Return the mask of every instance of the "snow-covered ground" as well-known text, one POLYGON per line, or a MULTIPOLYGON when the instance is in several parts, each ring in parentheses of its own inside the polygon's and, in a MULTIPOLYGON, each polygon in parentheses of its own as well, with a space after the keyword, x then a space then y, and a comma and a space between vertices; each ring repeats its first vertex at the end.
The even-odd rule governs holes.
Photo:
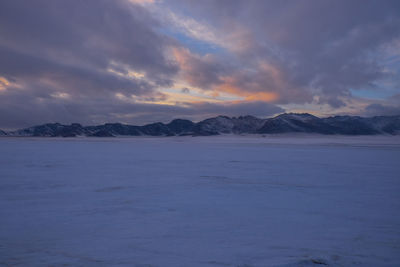
POLYGON ((400 137, 334 137, 306 136, 247 136, 143 138, 75 138, 71 139, 27 138, 0 138, 0 265, 41 266, 316 266, 400 266, 400 137))

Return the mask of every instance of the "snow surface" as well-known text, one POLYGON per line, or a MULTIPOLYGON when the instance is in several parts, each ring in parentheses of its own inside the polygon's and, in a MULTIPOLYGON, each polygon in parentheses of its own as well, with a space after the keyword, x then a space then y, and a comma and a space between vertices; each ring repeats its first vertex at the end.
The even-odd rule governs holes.
POLYGON ((245 136, 145 138, 0 138, 0 265, 41 266, 332 266, 400 266, 400 137, 341 137, 280 135, 276 136, 245 136))

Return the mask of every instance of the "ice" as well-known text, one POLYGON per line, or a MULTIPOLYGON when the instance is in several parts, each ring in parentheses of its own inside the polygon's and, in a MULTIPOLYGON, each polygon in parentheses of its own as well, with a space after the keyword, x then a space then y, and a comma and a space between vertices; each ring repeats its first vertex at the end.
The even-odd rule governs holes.
POLYGON ((136 138, 0 138, 0 265, 40 266, 275 266, 400 266, 400 137, 335 137, 300 135, 247 136, 136 138))

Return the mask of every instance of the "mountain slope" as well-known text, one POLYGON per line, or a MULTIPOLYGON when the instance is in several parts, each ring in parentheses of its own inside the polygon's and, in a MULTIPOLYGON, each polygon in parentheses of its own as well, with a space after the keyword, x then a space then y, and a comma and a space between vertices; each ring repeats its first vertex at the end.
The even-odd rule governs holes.
POLYGON ((222 116, 211 118, 195 123, 189 120, 176 119, 167 124, 159 122, 140 126, 129 125, 118 123, 107 123, 103 125, 93 126, 83 126, 77 123, 69 125, 64 125, 57 123, 50 123, 10 132, 6 132, 0 131, 0 135, 15 136, 34 136, 57 137, 92 136, 101 137, 124 136, 167 136, 184 135, 203 136, 225 134, 266 134, 299 133, 335 134, 350 135, 364 135, 387 134, 395 135, 400 134, 400 116, 381 116, 366 118, 355 116, 337 116, 325 118, 321 118, 305 113, 301 114, 291 113, 285 113, 272 118, 262 119, 251 116, 230 117, 222 116))
POLYGON ((166 125, 173 134, 178 135, 184 135, 191 134, 195 125, 196 124, 189 120, 178 119, 175 119, 168 124, 166 125))
POLYGON ((279 133, 302 132, 307 133, 334 134, 335 134, 337 130, 335 127, 326 123, 318 117, 308 114, 282 114, 276 117, 266 120, 264 124, 258 131, 258 133, 266 133, 270 134, 279 133))
POLYGON ((200 135, 209 135, 233 133, 233 134, 256 133, 259 128, 263 125, 265 120, 261 119, 251 116, 230 117, 224 116, 218 116, 218 117, 207 119, 200 122, 195 125, 194 130, 195 134, 200 135))

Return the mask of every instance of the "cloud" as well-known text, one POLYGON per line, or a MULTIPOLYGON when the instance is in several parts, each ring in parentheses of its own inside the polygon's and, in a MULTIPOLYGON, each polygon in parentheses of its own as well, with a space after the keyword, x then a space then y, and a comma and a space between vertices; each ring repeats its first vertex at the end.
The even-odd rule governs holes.
MULTIPOLYGON (((176 73, 177 67, 167 59, 164 48, 168 46, 169 40, 152 29, 158 24, 140 5, 133 8, 126 1, 97 1, 89 0, 73 2, 55 0, 50 2, 41 0, 33 2, 27 1, 12 1, 2 2, 0 8, 0 71, 1 75, 22 84, 41 81, 44 87, 50 85, 56 90, 62 88, 72 93, 90 95, 96 95, 116 90, 129 91, 133 94, 152 94, 155 86, 172 84, 171 76, 176 73), (141 72, 146 79, 139 80, 134 77, 126 77, 110 72, 110 67, 116 68, 120 64, 122 70, 127 67, 137 72, 141 72)), ((30 93, 35 94, 31 88, 30 93)))
POLYGON ((194 103, 186 102, 175 105, 159 104, 154 104, 150 102, 138 102, 131 99, 127 99, 122 95, 117 95, 113 97, 92 99, 89 97, 72 98, 68 93, 59 93, 51 94, 44 92, 33 97, 22 90, 13 90, 5 95, 0 90, 0 98, 2 102, 0 106, 0 118, 2 129, 13 129, 35 125, 50 122, 71 123, 76 122, 86 125, 100 124, 108 122, 120 122, 132 124, 143 124, 158 121, 167 122, 175 118, 185 118, 195 120, 200 120, 208 117, 220 115, 236 116, 247 114, 263 117, 270 116, 285 111, 277 106, 263 102, 250 102, 246 101, 238 102, 215 103, 199 102, 194 103))
MULTIPOLYGON (((132 123, 165 120, 174 117, 202 118, 213 114, 266 116, 283 111, 279 106, 311 107, 314 111, 321 107, 334 113, 349 110, 356 99, 352 92, 359 90, 358 98, 365 90, 385 90, 386 95, 399 93, 398 82, 400 67, 398 60, 400 37, 400 2, 392 0, 382 1, 368 0, 361 3, 341 0, 335 1, 243 1, 229 0, 211 1, 171 0, 167 1, 137 0, 86 0, 80 1, 39 0, 35 1, 0 1, 0 126, 9 128, 53 121, 93 124, 108 121, 120 121, 132 123)), ((373 99, 363 106, 357 106, 357 111, 372 114, 389 114, 397 112, 396 105, 389 99, 377 101, 373 99)))
POLYGON ((221 83, 220 76, 224 72, 224 68, 223 64, 218 61, 217 58, 210 54, 202 56, 191 53, 188 49, 177 47, 173 49, 173 55, 179 66, 181 78, 187 82, 191 85, 205 90, 210 90, 213 86, 221 83))
POLYGON ((190 93, 190 89, 189 89, 185 87, 181 89, 181 92, 186 94, 190 93))
MULTIPOLYGON (((24 125, 46 121, 71 120, 86 104, 88 110, 97 108, 118 93, 150 98, 159 94, 158 90, 159 86, 169 86, 173 84, 173 78, 178 69, 166 54, 166 50, 171 44, 171 39, 160 34, 154 29, 160 24, 141 6, 127 1, 87 0, 74 2, 57 0, 51 1, 39 0, 34 2, 30 1, 8 1, 0 3, 0 74, 1 78, 0 104, 2 108, 0 124, 9 127, 24 125), (80 103, 75 111, 74 103, 80 103)), ((85 117, 86 112, 78 114, 85 117)))
POLYGON ((399 115, 400 113, 400 105, 395 106, 393 105, 385 105, 376 103, 374 104, 368 105, 365 109, 364 114, 368 116, 390 116, 399 115))
POLYGON ((379 1, 363 1, 363 4, 341 0, 337 1, 219 1, 178 1, 168 1, 169 7, 173 10, 185 10, 186 16, 190 15, 191 20, 204 21, 213 26, 212 31, 218 33, 218 43, 225 41, 229 46, 229 51, 233 54, 230 59, 237 62, 238 69, 230 76, 241 76, 240 81, 242 81, 244 70, 250 70, 254 74, 248 75, 255 86, 240 86, 242 91, 253 91, 264 86, 266 91, 279 92, 279 101, 285 104, 289 102, 308 103, 318 96, 322 104, 326 103, 338 107, 345 104, 340 98, 351 97, 350 90, 370 88, 374 84, 393 78, 398 73, 389 75, 385 65, 380 60, 379 54, 384 47, 393 45, 400 40, 400 12, 400 5, 398 1, 387 1, 383 4, 379 1), (269 71, 263 70, 260 62, 264 62, 271 67, 269 71), (275 73, 279 73, 283 82, 279 82, 275 73))
POLYGON ((374 103, 367 105, 362 113, 363 115, 368 116, 391 116, 400 115, 400 94, 398 94, 391 97, 390 100, 384 103, 374 103))
POLYGON ((274 65, 263 60, 259 61, 257 66, 250 69, 237 68, 224 62, 220 59, 210 54, 203 55, 203 56, 193 53, 187 49, 183 48, 175 48, 173 54, 179 66, 181 77, 184 81, 193 86, 205 91, 212 91, 216 93, 228 93, 239 97, 246 100, 253 100, 278 103, 286 103, 290 102, 297 103, 302 103, 313 100, 311 94, 302 88, 295 87, 291 84, 287 82, 287 74, 278 65, 274 65))

